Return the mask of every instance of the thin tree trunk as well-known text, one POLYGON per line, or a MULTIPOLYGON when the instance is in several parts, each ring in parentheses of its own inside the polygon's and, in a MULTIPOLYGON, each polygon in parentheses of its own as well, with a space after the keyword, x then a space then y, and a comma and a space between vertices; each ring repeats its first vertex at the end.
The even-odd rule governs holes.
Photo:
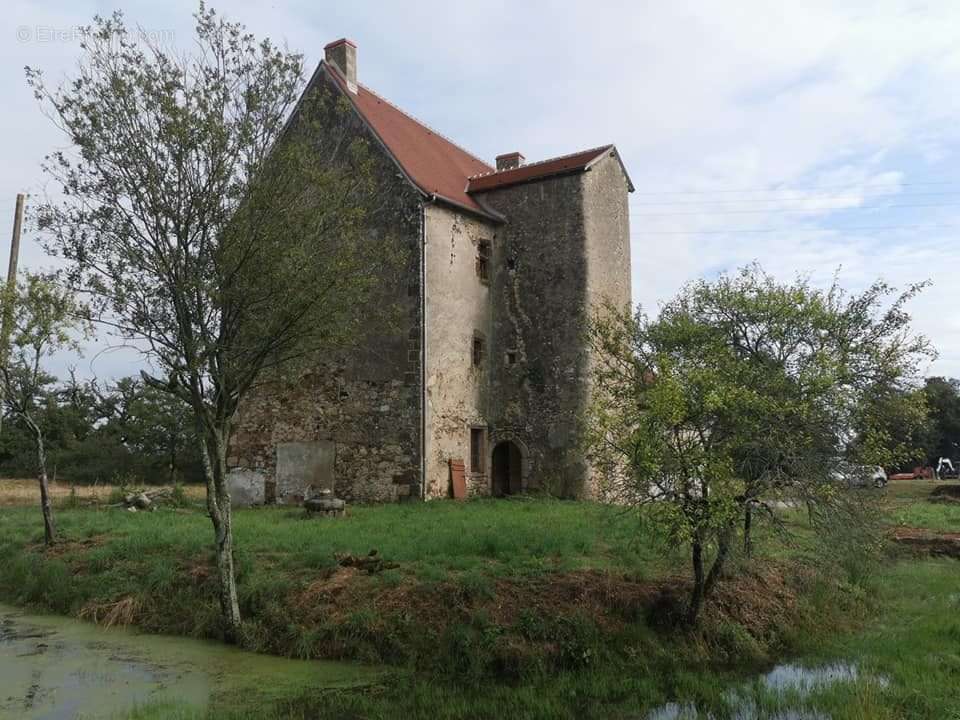
POLYGON ((749 559, 752 555, 752 539, 751 535, 752 527, 752 507, 748 504, 745 511, 743 530, 743 547, 745 557, 749 559))
POLYGON ((207 430, 204 434, 208 440, 202 444, 202 455, 207 487, 207 507, 215 532, 215 546, 219 585, 219 597, 222 615, 225 625, 225 639, 229 642, 236 642, 239 638, 241 620, 235 576, 233 549, 231 502, 226 484, 226 444, 221 434, 214 430, 207 430))
POLYGON ((694 586, 691 595, 687 612, 686 620, 688 625, 695 625, 703 602, 705 581, 704 576, 703 549, 701 537, 697 533, 694 537, 692 544, 692 562, 694 574, 694 586))
POLYGON ((168 439, 170 449, 169 464, 169 480, 170 484, 174 484, 176 480, 176 457, 177 453, 176 448, 176 438, 171 434, 168 439))
POLYGON ((41 500, 41 507, 44 525, 45 543, 48 547, 56 541, 56 533, 46 467, 46 460, 45 445, 42 432, 36 424, 31 421, 29 422, 34 432, 37 452, 38 472, 41 500))
POLYGON ((719 539, 718 544, 718 550, 716 556, 705 581, 703 595, 704 600, 708 599, 712 592, 717 582, 722 576, 729 553, 731 542, 734 536, 734 525, 731 525, 724 530, 719 539))
POLYGON ((722 575, 729 553, 731 541, 733 537, 733 526, 725 529, 719 538, 717 555, 707 574, 705 570, 703 539, 699 534, 694 536, 692 544, 692 561, 694 573, 694 584, 687 612, 686 620, 688 625, 694 625, 697 621, 704 602, 709 598, 717 582, 722 575))

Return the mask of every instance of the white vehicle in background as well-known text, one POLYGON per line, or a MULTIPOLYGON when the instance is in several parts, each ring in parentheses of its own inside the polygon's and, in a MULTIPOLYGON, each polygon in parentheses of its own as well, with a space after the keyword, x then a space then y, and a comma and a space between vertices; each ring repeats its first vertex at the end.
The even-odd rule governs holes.
POLYGON ((839 462, 831 473, 834 480, 846 484, 849 488, 864 487, 870 487, 881 488, 887 485, 888 479, 887 475, 882 467, 876 466, 859 465, 845 462, 839 462))

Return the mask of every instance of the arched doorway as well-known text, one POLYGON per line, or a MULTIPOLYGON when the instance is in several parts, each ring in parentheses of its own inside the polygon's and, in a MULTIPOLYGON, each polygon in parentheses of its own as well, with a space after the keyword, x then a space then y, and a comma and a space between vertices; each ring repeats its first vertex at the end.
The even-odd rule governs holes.
POLYGON ((495 445, 492 456, 492 495, 497 496, 505 496, 520 493, 522 489, 522 454, 520 448, 514 443, 510 441, 503 441, 495 445))

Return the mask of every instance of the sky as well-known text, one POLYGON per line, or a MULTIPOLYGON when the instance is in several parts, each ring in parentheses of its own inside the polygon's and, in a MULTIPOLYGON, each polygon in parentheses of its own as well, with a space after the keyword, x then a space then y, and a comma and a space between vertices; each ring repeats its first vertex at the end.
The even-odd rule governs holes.
MULTIPOLYGON (((927 280, 933 284, 910 305, 917 329, 930 337, 940 355, 924 372, 960 377, 960 241, 960 43, 960 4, 952 2, 738 0, 683 2, 538 1, 481 3, 338 1, 269 2, 222 0, 213 7, 259 36, 268 36, 304 54, 310 71, 320 61, 325 43, 346 35, 358 44, 358 79, 364 84, 490 163, 497 154, 518 150, 534 161, 612 142, 617 145, 637 190, 630 196, 633 299, 653 313, 686 283, 756 261, 784 280, 802 273, 825 285, 838 273, 842 285, 856 292, 879 277, 897 286, 927 280)), ((187 1, 6 0, 0 66, 4 97, 0 127, 5 142, 0 165, 0 225, 10 226, 16 192, 43 193, 40 159, 64 141, 38 107, 23 78, 24 65, 42 68, 50 81, 70 76, 80 54, 77 27, 118 8, 154 38, 189 51, 196 3, 187 1)), ((143 360, 103 339, 88 346, 84 359, 54 358, 55 372, 73 363, 81 374, 109 378, 135 373, 143 360)), ((25 234, 21 266, 50 266, 32 233, 25 234)))

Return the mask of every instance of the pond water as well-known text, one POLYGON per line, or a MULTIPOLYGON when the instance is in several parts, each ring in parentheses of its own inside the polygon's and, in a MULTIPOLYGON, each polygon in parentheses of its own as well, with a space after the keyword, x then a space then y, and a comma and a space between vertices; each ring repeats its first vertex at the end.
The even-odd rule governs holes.
POLYGON ((266 700, 284 698, 305 689, 347 688, 370 684, 383 676, 381 670, 347 663, 293 660, 245 652, 218 643, 162 636, 144 635, 120 629, 106 629, 67 618, 29 615, 0 604, 0 720, 88 720, 116 717, 138 705, 162 703, 201 710, 220 697, 239 701, 254 694, 266 700))
MULTIPOLYGON (((889 682, 887 678, 880 676, 865 676, 855 664, 838 662, 817 667, 806 667, 795 664, 781 664, 758 678, 757 683, 760 689, 775 694, 802 698, 830 685, 838 683, 853 683, 863 678, 886 688, 889 682)), ((713 720, 714 714, 699 715, 695 704, 671 702, 656 708, 646 716, 646 720, 695 720, 702 717, 713 720)), ((754 720, 760 716, 756 703, 751 694, 741 689, 734 689, 725 694, 731 713, 732 720, 754 720)), ((762 715, 766 720, 830 720, 829 715, 813 710, 784 708, 762 715)))

